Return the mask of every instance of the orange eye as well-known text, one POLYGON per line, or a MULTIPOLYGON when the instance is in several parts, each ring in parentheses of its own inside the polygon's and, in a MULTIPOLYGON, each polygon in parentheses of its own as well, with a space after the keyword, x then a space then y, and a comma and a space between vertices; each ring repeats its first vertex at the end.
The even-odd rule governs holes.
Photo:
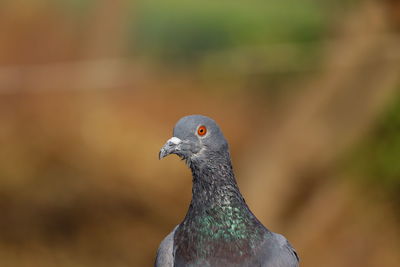
POLYGON ((204 126, 200 126, 197 131, 198 135, 200 136, 204 136, 207 132, 207 128, 204 126))

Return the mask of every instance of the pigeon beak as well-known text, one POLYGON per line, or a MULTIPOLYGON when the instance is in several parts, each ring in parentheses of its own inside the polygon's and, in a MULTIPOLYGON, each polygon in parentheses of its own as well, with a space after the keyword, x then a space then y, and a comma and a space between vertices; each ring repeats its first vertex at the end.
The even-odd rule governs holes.
POLYGON ((159 153, 159 159, 161 159, 165 157, 170 154, 178 152, 180 149, 180 145, 182 142, 182 140, 176 137, 173 137, 169 139, 161 149, 159 153))

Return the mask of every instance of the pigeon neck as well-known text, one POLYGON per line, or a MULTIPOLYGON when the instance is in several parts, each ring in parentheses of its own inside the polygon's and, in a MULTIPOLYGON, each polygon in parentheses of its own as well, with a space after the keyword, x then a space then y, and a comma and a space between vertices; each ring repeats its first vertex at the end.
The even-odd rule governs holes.
POLYGON ((192 170, 193 178, 193 194, 189 209, 184 220, 180 225, 175 234, 174 240, 176 249, 176 259, 186 262, 200 262, 208 257, 215 257, 215 253, 219 253, 219 257, 224 257, 239 262, 252 254, 255 247, 262 242, 266 230, 251 212, 247 206, 237 186, 229 157, 228 151, 224 157, 212 155, 206 158, 210 159, 200 164, 191 162, 190 166, 192 170))
POLYGON ((194 162, 190 165, 193 177, 192 200, 190 208, 198 210, 205 209, 209 209, 214 207, 229 206, 235 207, 238 206, 246 206, 245 202, 239 190, 235 179, 229 154, 227 151, 225 155, 209 155, 207 162, 194 162))
MULTIPOLYGON (((207 155, 207 160, 194 162, 193 160, 189 163, 193 176, 193 194, 189 209, 184 220, 177 229, 174 236, 175 256, 175 262, 192 263, 197 266, 203 266, 207 259, 213 260, 219 258, 228 259, 233 262, 243 262, 249 257, 254 254, 254 249, 261 243, 267 230, 263 227, 249 209, 246 204, 239 190, 234 176, 228 151, 223 153, 207 155)), ((250 266, 247 263, 243 266, 250 266)))

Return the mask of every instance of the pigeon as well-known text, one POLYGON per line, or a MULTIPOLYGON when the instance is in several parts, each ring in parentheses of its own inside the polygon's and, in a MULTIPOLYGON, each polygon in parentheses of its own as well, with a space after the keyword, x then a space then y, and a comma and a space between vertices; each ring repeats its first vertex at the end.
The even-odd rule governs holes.
POLYGON ((174 127, 173 135, 160 150, 159 155, 160 160, 170 154, 176 154, 186 162, 192 173, 192 199, 184 220, 169 233, 161 243, 158 249, 155 263, 155 267, 206 266, 251 266, 274 267, 299 267, 299 258, 296 252, 284 236, 272 232, 265 227, 261 223, 250 210, 239 190, 232 167, 228 143, 219 127, 213 119, 200 115, 190 115, 180 119, 174 127))

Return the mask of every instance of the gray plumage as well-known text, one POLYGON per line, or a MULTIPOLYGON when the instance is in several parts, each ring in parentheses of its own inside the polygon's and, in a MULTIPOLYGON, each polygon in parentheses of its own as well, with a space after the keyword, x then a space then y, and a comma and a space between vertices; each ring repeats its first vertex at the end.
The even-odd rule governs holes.
POLYGON ((163 147, 160 151, 160 159, 170 154, 176 154, 186 161, 192 172, 193 179, 192 200, 184 220, 162 241, 158 250, 155 265, 156 267, 189 266, 252 266, 275 267, 295 267, 299 266, 298 256, 285 237, 279 234, 273 233, 263 226, 249 209, 242 196, 237 186, 231 163, 228 144, 217 124, 210 118, 199 115, 190 115, 179 120, 174 129, 173 136, 163 147))

